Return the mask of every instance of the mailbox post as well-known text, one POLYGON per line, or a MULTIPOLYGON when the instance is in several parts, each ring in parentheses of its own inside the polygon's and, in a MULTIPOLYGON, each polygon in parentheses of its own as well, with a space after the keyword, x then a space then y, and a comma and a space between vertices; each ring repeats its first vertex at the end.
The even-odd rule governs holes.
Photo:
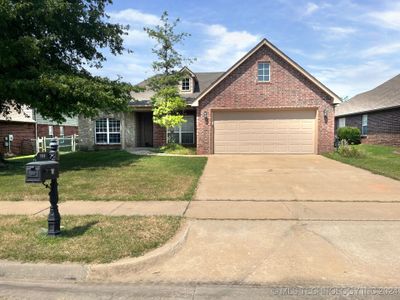
MULTIPOLYGON (((58 186, 57 177, 51 179, 49 196, 50 204, 50 210, 48 218, 48 236, 56 236, 61 233, 60 229, 61 217, 59 213, 58 206, 58 186)), ((50 160, 54 161, 58 161, 58 144, 56 139, 52 139, 50 143, 50 147, 49 156, 50 160)))
POLYGON ((60 226, 61 218, 58 209, 58 184, 57 179, 59 176, 58 149, 58 144, 56 139, 52 139, 50 143, 50 152, 39 152, 36 156, 36 161, 26 164, 26 183, 41 183, 50 189, 49 195, 50 205, 50 209, 48 217, 48 236, 58 236, 60 233, 60 226), (50 186, 44 183, 46 180, 50 180, 50 186))

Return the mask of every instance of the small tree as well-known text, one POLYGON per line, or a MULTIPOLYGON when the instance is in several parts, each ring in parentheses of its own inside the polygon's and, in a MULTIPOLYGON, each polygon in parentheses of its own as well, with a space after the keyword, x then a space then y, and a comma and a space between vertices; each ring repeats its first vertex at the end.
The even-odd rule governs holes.
POLYGON ((153 122, 171 131, 176 126, 178 126, 184 122, 183 111, 186 107, 186 101, 179 95, 178 85, 183 76, 177 69, 182 67, 184 61, 189 63, 193 60, 184 57, 175 49, 176 45, 183 42, 186 37, 191 36, 187 33, 175 33, 175 28, 180 20, 177 19, 171 23, 169 19, 168 14, 165 10, 160 19, 162 24, 157 25, 153 28, 145 27, 144 29, 150 38, 156 40, 157 44, 152 50, 157 57, 157 60, 153 62, 152 67, 157 75, 150 78, 148 86, 155 91, 155 95, 151 99, 153 107, 153 122))

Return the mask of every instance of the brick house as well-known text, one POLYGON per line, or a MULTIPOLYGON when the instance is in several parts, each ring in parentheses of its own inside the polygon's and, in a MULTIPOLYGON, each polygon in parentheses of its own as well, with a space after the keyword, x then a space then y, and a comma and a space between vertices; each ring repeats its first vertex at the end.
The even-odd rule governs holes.
POLYGON ((336 107, 336 128, 347 126, 359 128, 362 134, 362 143, 400 146, 400 74, 387 81, 375 88, 371 90, 357 95, 336 107))
POLYGON ((36 121, 37 125, 37 137, 59 137, 70 136, 78 133, 78 117, 71 118, 69 117, 65 117, 65 122, 59 123, 53 121, 42 117, 42 116, 34 110, 34 117, 36 121))
POLYGON ((33 139, 35 139, 35 125, 36 123, 33 116, 33 111, 23 106, 21 113, 18 112, 12 108, 10 114, 6 117, 0 114, 0 153, 2 154, 12 152, 10 153, 18 155, 33 154, 33 145, 31 141, 33 139), (7 140, 9 135, 13 135, 13 139, 9 146, 7 140))
MULTIPOLYGON (((188 104, 185 114, 186 123, 169 133, 164 129, 154 124, 152 120, 151 97, 155 94, 150 90, 133 94, 133 99, 130 104, 132 111, 127 113, 111 114, 103 114, 95 119, 79 118, 81 146, 91 149, 105 148, 156 147, 166 144, 167 134, 173 134, 172 138, 178 143, 196 146, 198 154, 229 153, 321 153, 333 150, 334 130, 334 105, 340 102, 339 97, 287 56, 267 40, 265 38, 227 71, 214 73, 194 72, 186 67, 181 70, 185 75, 180 87, 181 94, 188 104)), ((145 87, 146 81, 138 85, 145 87)))
POLYGON ((78 133, 78 122, 77 118, 66 118, 65 123, 58 123, 44 118, 34 110, 30 108, 24 107, 21 112, 11 109, 11 113, 6 116, 0 115, 0 153, 4 154, 10 152, 15 155, 22 155, 33 154, 35 150, 35 145, 34 140, 38 137, 60 137, 73 135, 78 133), (8 147, 6 139, 9 135, 13 135, 13 140, 8 147))

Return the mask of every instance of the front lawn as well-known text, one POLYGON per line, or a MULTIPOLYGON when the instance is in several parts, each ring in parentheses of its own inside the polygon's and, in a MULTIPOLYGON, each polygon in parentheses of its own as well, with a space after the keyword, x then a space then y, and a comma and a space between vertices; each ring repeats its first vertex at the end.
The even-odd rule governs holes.
POLYGON ((62 235, 55 238, 46 236, 47 217, 9 216, 0 216, 0 259, 15 260, 26 262, 32 262, 43 261, 56 263, 65 262, 100 263, 108 263, 126 257, 134 257, 139 256, 163 244, 172 237, 180 226, 180 217, 119 217, 97 216, 62 216, 62 235))
POLYGON ((400 149, 395 147, 362 144, 355 147, 361 150, 364 155, 362 157, 358 158, 343 157, 336 152, 325 154, 326 157, 333 159, 358 167, 368 170, 374 173, 400 180, 400 149))
MULTIPOLYGON (((125 151, 100 151, 96 152, 77 152, 60 155, 60 171, 59 186, 60 200, 174 200, 191 200, 207 159, 203 157, 177 157, 143 156, 133 155, 125 151)), ((40 184, 24 184, 25 163, 32 161, 32 156, 19 158, 9 159, 5 167, 0 167, 0 200, 10 200, 14 201, 23 200, 48 200, 48 191, 40 184)))

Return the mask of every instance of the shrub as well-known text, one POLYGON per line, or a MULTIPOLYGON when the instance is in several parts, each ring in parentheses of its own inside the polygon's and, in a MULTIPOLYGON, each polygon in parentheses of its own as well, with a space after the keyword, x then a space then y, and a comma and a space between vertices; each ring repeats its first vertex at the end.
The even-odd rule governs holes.
POLYGON ((344 139, 342 139, 339 144, 338 151, 339 155, 350 158, 359 158, 364 156, 364 154, 360 149, 353 145, 349 145, 347 141, 344 139))
POLYGON ((347 144, 360 144, 361 142, 361 133, 359 129, 355 127, 341 127, 343 128, 339 128, 337 132, 337 135, 340 141, 345 140, 349 143, 347 144))

